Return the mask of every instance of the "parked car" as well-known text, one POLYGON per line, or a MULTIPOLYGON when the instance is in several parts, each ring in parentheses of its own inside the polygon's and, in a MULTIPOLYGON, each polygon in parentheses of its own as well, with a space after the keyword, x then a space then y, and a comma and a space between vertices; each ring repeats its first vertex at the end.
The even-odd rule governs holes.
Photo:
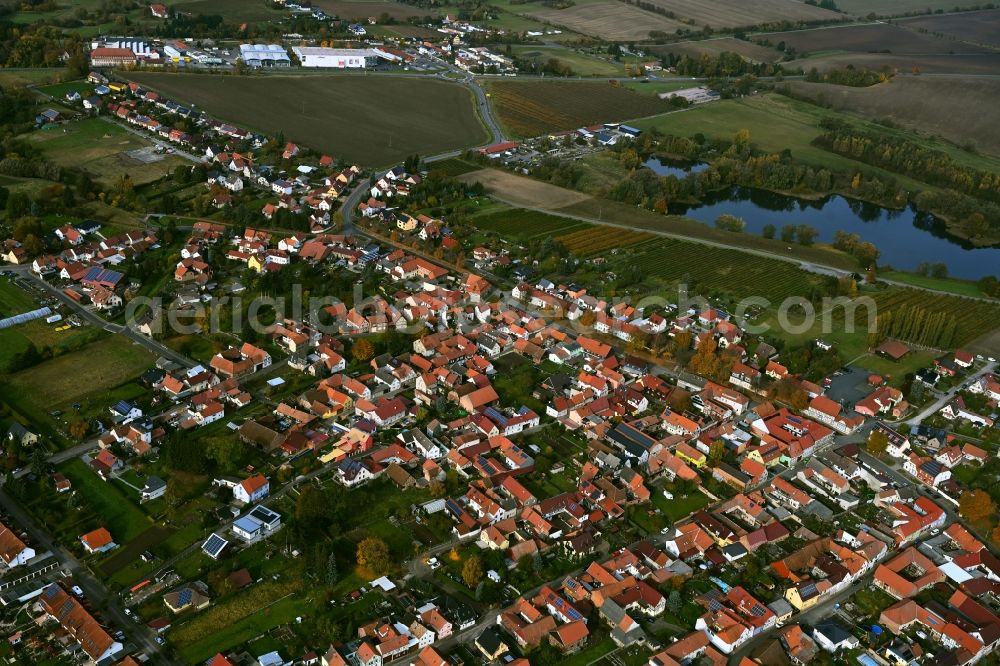
POLYGON ((432 557, 427 562, 428 567, 433 570, 439 569, 441 565, 440 561, 436 557, 432 557))

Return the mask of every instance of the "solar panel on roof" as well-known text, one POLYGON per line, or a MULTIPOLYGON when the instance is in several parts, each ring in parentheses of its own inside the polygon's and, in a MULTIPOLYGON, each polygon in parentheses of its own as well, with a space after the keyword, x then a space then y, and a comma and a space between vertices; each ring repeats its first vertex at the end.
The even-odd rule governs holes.
POLYGON ((203 544, 202 548, 205 553, 214 558, 218 556, 228 543, 229 542, 218 535, 213 533, 203 544))
POLYGON ((180 592, 178 599, 179 604, 184 605, 190 603, 193 595, 193 591, 188 587, 180 592))

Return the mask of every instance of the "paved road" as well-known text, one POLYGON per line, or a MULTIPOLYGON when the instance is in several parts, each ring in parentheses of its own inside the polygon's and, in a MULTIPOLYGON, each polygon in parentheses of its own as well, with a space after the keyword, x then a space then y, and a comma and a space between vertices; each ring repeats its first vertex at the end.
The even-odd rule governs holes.
POLYGON ((139 344, 158 356, 164 357, 185 367, 191 368, 199 363, 175 351, 153 339, 127 326, 110 322, 106 320, 95 312, 70 298, 61 290, 53 286, 32 272, 29 264, 22 266, 5 266, 0 271, 16 273, 23 277, 31 280, 46 290, 61 302, 91 324, 112 333, 119 334, 130 339, 134 343, 139 344))
MULTIPOLYGON (((32 540, 43 549, 50 551, 71 574, 75 582, 84 592, 92 607, 103 612, 116 626, 126 629, 126 641, 130 640, 146 650, 156 664, 166 663, 161 652, 161 646, 156 643, 153 632, 144 625, 136 623, 123 612, 116 599, 102 583, 90 573, 89 569, 72 554, 53 540, 47 531, 37 525, 29 514, 0 485, 0 506, 31 535, 32 540)), ((110 633, 114 633, 115 627, 109 627, 110 633)))
POLYGON ((907 422, 911 426, 919 425, 922 421, 937 412, 949 402, 967 385, 973 381, 978 379, 984 375, 994 372, 997 366, 997 362, 989 362, 977 372, 953 387, 907 422))

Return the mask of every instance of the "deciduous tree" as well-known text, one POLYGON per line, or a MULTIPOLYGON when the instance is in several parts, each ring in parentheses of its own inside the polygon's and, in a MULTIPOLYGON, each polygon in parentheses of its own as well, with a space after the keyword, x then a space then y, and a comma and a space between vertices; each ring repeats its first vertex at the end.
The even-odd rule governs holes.
POLYGON ((351 349, 352 355, 356 360, 363 361, 369 360, 373 357, 375 352, 374 346, 369 339, 362 338, 358 340, 353 344, 351 349))
POLYGON ((377 576, 383 575, 389 571, 392 565, 389 547, 384 541, 376 537, 367 537, 358 544, 357 551, 357 563, 377 576))
POLYGON ((885 452, 888 445, 888 439, 885 433, 879 430, 873 430, 868 438, 866 446, 869 452, 877 456, 881 456, 885 452))
POLYGON ((996 504, 987 492, 977 489, 962 493, 959 500, 959 513, 964 517, 973 522, 977 522, 991 516, 996 510, 996 504))
POLYGON ((474 555, 466 560, 463 566, 462 575, 463 580, 468 587, 472 588, 478 585, 481 581, 484 575, 482 563, 478 556, 474 555))

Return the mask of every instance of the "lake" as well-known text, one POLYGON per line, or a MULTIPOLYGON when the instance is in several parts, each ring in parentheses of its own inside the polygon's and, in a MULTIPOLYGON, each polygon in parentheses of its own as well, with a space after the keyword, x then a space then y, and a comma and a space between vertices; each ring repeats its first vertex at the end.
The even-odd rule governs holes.
MULTIPOLYGON (((975 280, 987 275, 1000 275, 1000 247, 977 248, 965 241, 948 234, 943 222, 934 216, 908 207, 901 210, 894 210, 833 194, 817 201, 800 199, 753 188, 734 187, 707 195, 703 204, 693 206, 671 205, 670 212, 697 220, 712 226, 720 215, 727 214, 742 218, 746 223, 745 233, 759 234, 767 224, 775 225, 779 237, 781 226, 806 224, 819 230, 818 242, 832 242, 835 232, 839 230, 857 234, 865 241, 873 243, 880 251, 879 265, 912 271, 921 263, 945 263, 952 277, 975 280)), ((662 161, 654 158, 645 163, 656 172, 671 170, 668 174, 682 178, 694 169, 705 169, 707 165, 694 165, 662 161)))

